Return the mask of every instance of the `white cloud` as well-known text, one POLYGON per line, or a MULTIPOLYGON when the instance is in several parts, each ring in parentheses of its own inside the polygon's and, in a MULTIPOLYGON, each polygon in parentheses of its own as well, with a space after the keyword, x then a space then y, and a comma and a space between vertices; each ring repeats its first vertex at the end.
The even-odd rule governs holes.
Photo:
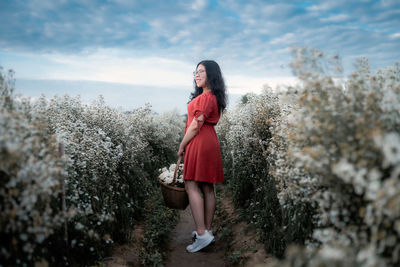
POLYGON ((46 70, 46 77, 34 77, 37 78, 46 78, 64 80, 88 80, 119 83, 136 84, 154 86, 180 86, 191 85, 192 80, 191 73, 194 67, 184 62, 172 59, 158 57, 154 56, 148 57, 129 56, 126 51, 120 51, 103 49, 95 53, 87 56, 65 55, 61 54, 57 55, 46 55, 47 59, 60 64, 60 68, 53 68, 46 70))
POLYGON ((277 77, 265 77, 267 78, 259 77, 254 77, 242 75, 229 75, 229 73, 225 76, 228 92, 231 94, 244 94, 250 92, 256 93, 260 93, 264 85, 268 85, 270 87, 274 89, 279 85, 294 85, 298 80, 294 77, 287 76, 277 77))
MULTIPOLYGON (((46 62, 41 64, 26 57, 9 65, 20 75, 31 78, 38 76, 42 78, 91 79, 115 82, 140 83, 160 86, 165 83, 170 84, 191 84, 191 73, 196 63, 203 59, 214 59, 222 66, 223 72, 229 71, 233 74, 257 77, 290 75, 287 66, 291 60, 288 47, 293 44, 304 47, 315 47, 327 53, 340 53, 346 61, 353 53, 361 53, 369 55, 373 63, 384 66, 398 58, 399 33, 395 27, 399 8, 384 8, 378 3, 362 4, 341 0, 321 2, 304 10, 294 3, 279 4, 275 2, 258 0, 248 2, 235 0, 218 2, 217 6, 209 4, 207 0, 195 1, 166 2, 161 1, 156 6, 128 0, 115 0, 101 4, 91 1, 70 4, 64 0, 64 4, 47 0, 42 5, 36 0, 37 7, 25 7, 21 4, 10 5, 8 12, 3 12, 10 24, 1 26, 0 51, 33 51, 37 54, 36 59, 43 58, 38 55, 51 51, 61 53, 46 55, 46 62), (91 55, 82 55, 84 50, 91 51, 98 48, 106 48, 91 55), (38 19, 29 17, 30 12, 35 12, 44 17, 38 19), (160 64, 160 59, 171 59, 173 64, 160 64), (184 70, 176 69, 181 63, 187 65, 184 70), (119 51, 123 49, 130 52, 112 52, 111 48, 119 51), (374 50, 383 52, 379 58, 374 50), (325 23, 348 21, 352 23, 325 23), (25 20, 32 21, 26 26, 25 20)), ((239 87, 263 87, 258 83, 250 84, 242 83, 239 87)))
POLYGON ((152 19, 148 21, 149 26, 150 25, 154 28, 161 29, 163 25, 163 23, 161 19, 152 19))
POLYGON ((172 36, 169 40, 172 44, 177 44, 179 42, 185 42, 185 38, 186 40, 190 35, 191 33, 187 30, 181 30, 176 34, 172 36))
POLYGON ((332 3, 327 2, 319 5, 314 5, 307 8, 307 10, 312 11, 324 11, 328 10, 332 8, 332 3))
POLYGON ((321 22, 342 22, 348 20, 350 17, 346 14, 339 14, 337 15, 333 15, 326 18, 320 18, 321 22))
POLYGON ((198 11, 202 10, 206 5, 206 1, 204 0, 195 0, 192 4, 191 6, 193 10, 198 11))
POLYGON ((116 3, 114 4, 120 5, 125 7, 130 8, 137 6, 139 4, 135 1, 129 0, 114 0, 112 1, 116 3))
POLYGON ((295 37, 294 39, 295 35, 292 33, 287 33, 283 35, 283 36, 275 38, 269 42, 273 45, 278 44, 287 44, 294 41, 295 37))
MULTIPOLYGON (((197 62, 190 63, 174 59, 158 57, 140 57, 130 54, 126 51, 106 49, 102 49, 94 53, 86 55, 53 54, 43 55, 29 55, 32 63, 25 66, 25 69, 19 68, 17 71, 18 79, 44 79, 72 81, 94 81, 124 84, 128 84, 164 88, 186 88, 190 91, 193 87, 193 81, 192 72, 197 62), (44 65, 39 67, 40 62, 48 62, 44 65), (38 71, 31 71, 38 69, 38 71)), ((248 92, 260 93, 264 85, 268 84, 270 87, 274 88, 278 85, 283 84, 287 85, 296 83, 296 78, 287 76, 281 77, 265 77, 246 74, 237 75, 222 66, 224 76, 229 94, 244 94, 248 92)), ((159 101, 156 96, 154 96, 154 101, 159 101)))
POLYGON ((395 39, 396 39, 400 38, 400 33, 393 33, 395 34, 391 34, 390 37, 390 38, 395 39))
POLYGON ((390 7, 396 4, 398 4, 398 1, 396 0, 381 0, 381 2, 382 6, 386 7, 390 7))

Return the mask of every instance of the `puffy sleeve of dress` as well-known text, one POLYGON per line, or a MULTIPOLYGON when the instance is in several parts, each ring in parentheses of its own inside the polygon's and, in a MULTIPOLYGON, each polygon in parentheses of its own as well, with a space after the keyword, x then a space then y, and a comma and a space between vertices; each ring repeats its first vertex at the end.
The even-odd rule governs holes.
POLYGON ((213 113, 217 107, 217 104, 215 96, 211 93, 204 93, 197 98, 200 98, 196 102, 194 108, 194 112, 193 117, 197 122, 197 124, 198 132, 205 121, 206 122, 209 118, 211 118, 213 113), (198 117, 202 115, 203 115, 203 119, 201 121, 198 117))

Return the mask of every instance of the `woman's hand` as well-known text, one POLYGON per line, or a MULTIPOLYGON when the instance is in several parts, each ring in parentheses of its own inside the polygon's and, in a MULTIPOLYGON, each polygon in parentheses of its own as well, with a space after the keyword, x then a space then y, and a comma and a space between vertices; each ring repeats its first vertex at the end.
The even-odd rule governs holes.
POLYGON ((180 146, 179 149, 178 154, 177 152, 178 157, 183 157, 184 152, 184 148, 180 146))

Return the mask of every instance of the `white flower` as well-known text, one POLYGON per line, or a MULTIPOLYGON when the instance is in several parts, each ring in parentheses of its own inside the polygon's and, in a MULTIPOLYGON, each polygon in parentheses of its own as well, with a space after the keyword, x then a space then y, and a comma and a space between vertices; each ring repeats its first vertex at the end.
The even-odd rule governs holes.
MULTIPOLYGON (((168 169, 167 167, 162 168, 163 172, 159 175, 159 179, 164 183, 167 184, 171 184, 173 181, 173 176, 175 171, 176 165, 177 164, 171 164, 168 169)), ((183 183, 183 175, 181 174, 183 169, 183 164, 180 164, 179 167, 176 180, 177 183, 183 183)))
POLYGON ((169 170, 170 172, 174 172, 176 167, 176 164, 171 164, 169 168, 169 170))
POLYGON ((390 133, 386 134, 383 140, 383 145, 382 150, 384 155, 385 161, 386 164, 391 165, 395 165, 393 166, 400 164, 400 135, 394 132, 390 133))
POLYGON ((166 172, 162 172, 159 176, 159 179, 164 181, 170 174, 168 171, 164 171, 166 172))
POLYGON ((171 184, 173 181, 173 177, 171 176, 167 176, 164 181, 166 184, 171 184))
POLYGON ((332 260, 342 260, 345 255, 344 251, 341 249, 326 245, 322 247, 320 251, 321 255, 322 256, 327 259, 332 260))
POLYGON ((354 177, 355 177, 357 172, 356 171, 353 165, 346 160, 348 159, 342 158, 337 165, 332 168, 333 173, 335 174, 346 183, 351 183, 353 178, 354 177))
POLYGON ((75 224, 75 229, 78 230, 82 230, 84 228, 83 224, 82 224, 79 222, 75 224))

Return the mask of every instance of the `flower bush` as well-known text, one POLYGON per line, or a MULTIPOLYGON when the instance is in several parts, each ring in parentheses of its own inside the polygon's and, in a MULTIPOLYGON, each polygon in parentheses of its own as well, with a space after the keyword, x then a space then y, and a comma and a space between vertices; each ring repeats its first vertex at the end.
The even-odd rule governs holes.
MULTIPOLYGON (((349 265, 390 266, 399 264, 400 257, 399 226, 400 212, 399 208, 400 142, 399 115, 400 93, 400 63, 371 75, 367 59, 356 61, 354 73, 344 79, 339 57, 326 57, 321 51, 310 49, 294 49, 293 71, 300 81, 296 86, 265 91, 260 95, 245 98, 226 117, 220 132, 223 142, 224 164, 233 167, 229 177, 234 196, 241 198, 236 192, 243 186, 252 193, 246 196, 251 202, 261 189, 264 199, 278 198, 280 208, 274 211, 283 217, 273 225, 277 231, 258 228, 263 232, 270 231, 269 242, 284 240, 284 248, 293 242, 307 245, 310 254, 303 259, 311 266, 316 266, 320 263, 328 264, 330 260, 326 251, 336 251, 341 258, 338 262, 349 265), (247 186, 255 181, 251 173, 241 176, 238 182, 234 176, 256 167, 261 180, 276 180, 276 192, 261 187, 247 186), (237 155, 246 155, 239 164, 235 163, 237 155), (264 144, 264 148, 256 147, 255 138, 264 144), (258 162, 261 153, 265 159, 263 166, 258 162), (252 123, 258 118, 263 118, 261 124, 252 123)), ((257 219, 259 215, 258 208, 247 209, 247 216, 257 219)), ((277 256, 281 256, 280 251, 267 246, 277 256)), ((291 254, 286 257, 297 257, 302 252, 291 254)), ((270 210, 271 201, 263 207, 270 210)), ((242 206, 250 205, 239 200, 242 206)))
POLYGON ((71 265, 84 265, 104 257, 115 242, 123 242, 131 237, 127 234, 136 221, 142 219, 147 211, 144 204, 156 188, 158 169, 173 160, 183 134, 184 120, 174 111, 159 115, 153 113, 149 105, 129 112, 123 112, 106 106, 101 97, 90 105, 81 103, 79 97, 73 98, 67 95, 48 100, 42 97, 35 101, 13 95, 13 82, 12 73, 7 75, 1 72, 1 136, 0 143, 1 159, 0 171, 1 177, 0 201, 2 208, 1 219, 2 227, 1 262, 11 265, 24 263, 29 264, 43 259, 52 264, 71 265), (65 152, 62 156, 58 155, 58 143, 62 143, 65 152))
POLYGON ((355 63, 356 69, 347 79, 334 79, 335 70, 342 70, 337 58, 330 59, 328 65, 321 52, 315 50, 299 49, 295 51, 294 71, 303 84, 292 89, 297 91, 297 105, 289 120, 289 157, 305 170, 308 176, 315 180, 312 187, 307 183, 303 187, 308 188, 313 200, 317 202, 316 227, 313 232, 313 238, 325 245, 333 244, 346 247, 353 246, 357 248, 357 264, 364 265, 373 258, 384 258, 387 264, 398 264, 400 259, 400 236, 396 228, 400 215, 399 210, 393 206, 400 202, 399 185, 399 177, 400 133, 399 129, 400 71, 400 64, 378 71, 376 75, 370 74, 368 60, 362 59, 355 63), (368 250, 368 258, 363 257, 368 250), (332 66, 329 70, 326 66, 332 66))
MULTIPOLYGON (((245 95, 233 110, 227 112, 221 119, 217 127, 221 148, 221 152, 224 164, 224 173, 227 178, 227 183, 232 192, 233 201, 239 207, 246 218, 260 229, 260 238, 266 245, 267 250, 277 255, 282 255, 284 251, 284 241, 281 233, 282 217, 281 209, 278 201, 275 180, 270 176, 269 171, 270 166, 266 158, 266 151, 271 135, 271 126, 275 117, 279 115, 280 111, 278 105, 272 103, 277 103, 277 97, 266 93, 259 95, 251 94, 245 95), (264 105, 269 102, 272 105, 264 105)), ((268 88, 263 91, 267 92, 268 88)))
POLYGON ((1 210, 0 231, 1 246, 0 251, 0 264, 11 265, 20 265, 25 262, 29 262, 41 257, 46 253, 43 244, 48 237, 55 233, 55 229, 62 226, 65 219, 71 215, 69 211, 62 211, 60 197, 62 180, 66 177, 66 172, 62 167, 65 163, 57 154, 57 145, 55 137, 47 134, 42 123, 38 121, 33 121, 28 117, 24 115, 26 111, 25 100, 19 103, 14 101, 13 92, 13 72, 5 74, 0 70, 0 86, 1 90, 0 109, 0 201, 1 210))

